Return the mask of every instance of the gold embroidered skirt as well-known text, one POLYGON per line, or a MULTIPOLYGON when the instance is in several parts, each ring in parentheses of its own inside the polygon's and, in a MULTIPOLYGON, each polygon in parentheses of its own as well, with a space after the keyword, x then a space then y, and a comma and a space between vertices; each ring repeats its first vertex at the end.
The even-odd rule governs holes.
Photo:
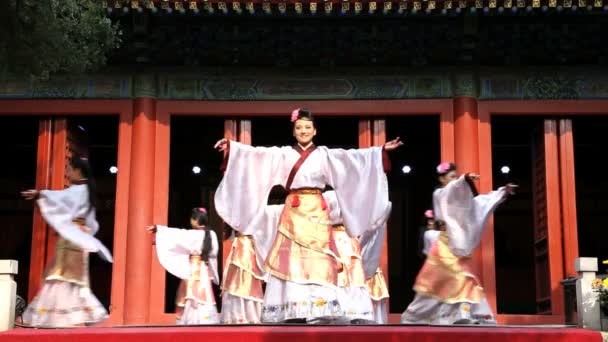
POLYGON ((382 268, 378 268, 375 274, 370 278, 366 282, 370 296, 374 301, 378 301, 389 297, 389 293, 387 285, 381 269, 382 268))
MULTIPOLYGON (((41 289, 25 311, 23 315, 24 324, 33 326, 48 327, 65 327, 78 326, 84 324, 92 324, 102 321, 108 317, 107 311, 91 291, 89 285, 88 252, 84 251, 66 239, 60 237, 57 241, 55 247, 55 255, 45 272, 45 280, 41 289)), ((74 220, 75 223, 80 225, 81 230, 88 231, 82 220, 74 220)))
POLYGON ((222 284, 222 292, 231 294, 231 295, 261 302, 263 301, 263 296, 262 283, 264 274, 257 264, 254 242, 251 236, 243 235, 237 235, 233 241, 230 253, 226 261, 226 268, 224 272, 222 284))
POLYGON ((464 302, 471 303, 479 303, 485 296, 477 277, 472 272, 473 266, 471 257, 459 257, 454 255, 450 250, 448 246, 448 238, 446 233, 442 232, 436 243, 432 246, 427 258, 416 279, 414 289, 417 294, 427 296, 448 304, 464 302))
POLYGON ((206 262, 202 260, 201 255, 190 255, 190 263, 192 271, 192 277, 186 280, 182 280, 178 289, 176 300, 176 316, 178 325, 199 324, 212 324, 219 323, 219 317, 211 283, 212 279, 209 268, 206 262))
POLYGON ((331 227, 332 238, 335 243, 340 258, 341 266, 338 273, 338 281, 337 285, 340 287, 365 287, 365 279, 363 266, 361 258, 361 254, 360 245, 358 239, 350 237, 347 233, 345 227, 341 225, 331 227))
POLYGON ((338 284, 337 273, 342 266, 339 260, 337 248, 331 236, 327 207, 321 194, 320 190, 308 190, 304 192, 293 192, 288 195, 283 211, 280 218, 277 236, 270 251, 265 264, 268 272, 273 276, 283 280, 305 284, 313 284, 334 286, 338 284))

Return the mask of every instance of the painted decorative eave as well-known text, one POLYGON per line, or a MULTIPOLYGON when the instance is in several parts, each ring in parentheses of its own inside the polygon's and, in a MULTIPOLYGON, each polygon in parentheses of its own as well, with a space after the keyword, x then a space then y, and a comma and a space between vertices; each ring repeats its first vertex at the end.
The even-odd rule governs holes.
POLYGON ((15 79, 0 79, 0 100, 5 99, 126 99, 145 96, 168 100, 382 100, 449 98, 456 96, 472 96, 482 100, 514 99, 520 100, 561 99, 608 99, 608 69, 575 68, 558 71, 550 68, 527 70, 491 69, 464 70, 455 68, 447 70, 399 70, 378 72, 372 76, 367 72, 345 71, 340 73, 324 72, 301 73, 290 75, 278 75, 270 71, 235 70, 231 71, 195 71, 153 72, 145 74, 133 74, 125 71, 90 75, 69 79, 57 77, 47 81, 15 79))
POLYGON ((324 15, 338 16, 345 15, 382 15, 435 14, 442 15, 466 13, 479 13, 489 15, 514 14, 521 13, 570 13, 574 12, 589 13, 596 12, 608 14, 608 0, 427 0, 423 1, 417 0, 384 1, 362 0, 248 0, 241 1, 236 0, 104 0, 103 4, 110 15, 133 12, 137 13, 209 15, 213 14, 252 15, 301 15, 305 16, 324 15))

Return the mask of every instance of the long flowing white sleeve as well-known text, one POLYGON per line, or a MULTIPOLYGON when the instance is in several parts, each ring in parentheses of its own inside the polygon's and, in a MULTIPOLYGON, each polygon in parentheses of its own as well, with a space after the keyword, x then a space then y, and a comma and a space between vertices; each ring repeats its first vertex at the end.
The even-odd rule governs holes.
POLYGON ((281 183, 287 178, 291 165, 287 169, 285 161, 286 153, 292 147, 273 147, 269 148, 248 146, 237 142, 230 141, 228 164, 225 174, 215 194, 215 207, 221 218, 232 228, 250 236, 255 228, 252 223, 257 215, 262 215, 270 192, 273 186, 281 183))
POLYGON ((466 180, 464 175, 458 179, 451 182, 443 188, 438 189, 433 193, 434 211, 437 219, 442 220, 446 223, 450 250, 456 255, 461 256, 468 256, 479 245, 482 235, 490 217, 498 205, 504 200, 506 193, 506 188, 501 188, 488 194, 482 195, 474 196, 466 180))
POLYGON ((75 185, 63 190, 42 190, 37 201, 37 204, 44 219, 61 237, 71 242, 84 250, 91 252, 97 252, 105 261, 112 262, 112 256, 108 249, 97 239, 93 235, 98 231, 99 227, 95 217, 95 210, 88 210, 88 191, 85 185, 75 185), (85 218, 85 224, 91 231, 87 233, 82 231, 78 225, 73 221, 78 218, 85 218))
POLYGON ((264 215, 258 216, 253 224, 253 236, 259 269, 264 269, 264 262, 269 253, 276 236, 276 235, 281 214, 285 205, 267 205, 263 211, 264 215))
POLYGON ((387 221, 391 211, 391 203, 388 197, 388 183, 382 162, 382 147, 352 150, 330 149, 319 147, 325 149, 328 156, 326 165, 329 185, 333 187, 336 193, 344 225, 351 236, 361 236, 365 231, 377 229, 387 221))
MULTIPOLYGON (((164 268, 170 273, 181 279, 189 279, 191 276, 190 255, 201 252, 205 231, 201 230, 190 230, 171 228, 164 226, 158 225, 156 235, 156 250, 159 261, 164 268)), ((215 256, 217 261, 217 238, 215 238, 215 246, 213 246, 213 234, 212 237, 212 252, 216 249, 215 256)))
POLYGON ((381 227, 375 230, 365 232, 360 238, 361 253, 365 276, 366 279, 372 278, 378 269, 382 252, 382 248, 386 231, 386 226, 384 223, 381 227))
MULTIPOLYGON (((365 231, 359 240, 361 248, 361 255, 366 279, 371 278, 376 272, 379 265, 386 228, 385 222, 377 229, 365 231)), ((343 218, 341 214, 341 209, 338 203, 337 196, 335 191, 326 191, 323 195, 327 204, 329 212, 329 219, 331 224, 343 224, 343 218)), ((345 226, 347 230, 349 229, 345 226)))

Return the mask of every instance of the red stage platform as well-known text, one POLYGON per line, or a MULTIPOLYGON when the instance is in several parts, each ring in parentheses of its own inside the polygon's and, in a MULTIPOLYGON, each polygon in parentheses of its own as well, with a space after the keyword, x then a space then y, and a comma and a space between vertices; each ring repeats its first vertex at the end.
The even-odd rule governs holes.
POLYGON ((603 342, 600 332, 574 328, 507 326, 488 327, 420 326, 406 326, 400 325, 386 326, 272 326, 213 326, 179 327, 175 326, 159 327, 122 327, 100 328, 58 329, 29 329, 19 328, 0 334, 0 341, 5 342, 37 341, 42 342, 112 342, 117 341, 140 342, 312 342, 412 342, 416 341, 427 342, 545 342, 603 342))

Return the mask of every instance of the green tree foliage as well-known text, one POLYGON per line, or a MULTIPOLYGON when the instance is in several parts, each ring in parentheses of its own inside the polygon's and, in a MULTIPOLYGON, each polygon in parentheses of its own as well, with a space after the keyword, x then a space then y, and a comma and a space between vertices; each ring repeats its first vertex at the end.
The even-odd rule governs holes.
POLYGON ((120 44, 120 32, 117 24, 113 24, 107 16, 99 0, 0 0, 0 73, 6 75, 30 76, 44 79, 54 74, 75 74, 95 70, 106 63, 107 54, 120 44))

